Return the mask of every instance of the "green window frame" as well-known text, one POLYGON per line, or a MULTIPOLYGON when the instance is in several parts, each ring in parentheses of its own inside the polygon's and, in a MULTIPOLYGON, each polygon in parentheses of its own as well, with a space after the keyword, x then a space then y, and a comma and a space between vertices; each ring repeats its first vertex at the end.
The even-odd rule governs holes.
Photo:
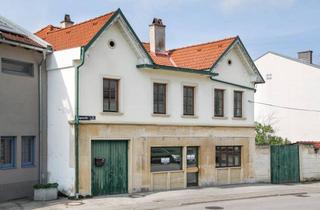
POLYGON ((166 114, 166 94, 167 84, 163 83, 154 83, 153 86, 153 113, 156 114, 166 114))
POLYGON ((234 117, 237 118, 242 118, 243 114, 243 92, 241 91, 234 91, 234 117))
POLYGON ((119 110, 119 80, 117 79, 112 79, 104 78, 103 81, 103 112, 118 112, 119 110))
POLYGON ((22 136, 21 139, 21 166, 24 167, 31 167, 35 165, 35 136, 22 136))
POLYGON ((215 89, 214 92, 214 116, 217 117, 224 117, 224 90, 222 89, 215 89))
POLYGON ((184 86, 183 89, 183 115, 188 115, 193 116, 195 112, 195 87, 191 86, 184 86))
POLYGON ((8 169, 15 168, 16 164, 15 165, 16 147, 16 137, 14 136, 1 136, 0 139, 0 169, 8 169))
POLYGON ((151 162, 150 160, 151 168, 151 172, 166 171, 182 170, 182 147, 151 147, 151 162))

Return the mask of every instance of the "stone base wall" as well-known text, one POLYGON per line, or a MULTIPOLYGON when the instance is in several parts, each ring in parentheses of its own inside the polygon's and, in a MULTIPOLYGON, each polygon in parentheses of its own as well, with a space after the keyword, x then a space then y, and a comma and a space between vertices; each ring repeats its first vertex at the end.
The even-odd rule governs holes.
POLYGON ((30 181, 20 182, 8 184, 0 184, 0 202, 6 201, 9 200, 23 198, 27 198, 32 199, 33 197, 33 185, 37 184, 40 181, 36 180, 34 181, 30 181))
POLYGON ((80 194, 91 194, 91 140, 128 140, 128 176, 128 189, 129 193, 135 192, 165 190, 185 188, 187 186, 186 179, 187 171, 191 169, 186 167, 186 146, 199 146, 199 186, 210 186, 222 184, 241 183, 253 182, 255 178, 253 163, 253 159, 255 151, 255 144, 254 140, 255 134, 253 127, 221 127, 199 126, 176 126, 142 125, 122 125, 100 124, 80 124, 80 167, 80 194), (182 170, 175 171, 155 172, 151 172, 150 167, 151 146, 179 146, 183 148, 183 159, 182 170), (215 163, 215 146, 226 146, 224 145, 242 146, 241 153, 241 167, 227 168, 216 168, 215 163))

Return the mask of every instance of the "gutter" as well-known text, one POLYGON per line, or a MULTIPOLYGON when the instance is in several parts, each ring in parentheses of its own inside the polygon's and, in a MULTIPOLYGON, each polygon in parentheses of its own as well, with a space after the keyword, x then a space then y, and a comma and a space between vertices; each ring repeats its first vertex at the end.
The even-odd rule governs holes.
POLYGON ((229 82, 216 79, 215 79, 212 77, 209 78, 213 81, 222 83, 238 87, 250 90, 256 91, 256 89, 251 87, 241 85, 233 83, 231 83, 229 82))
POLYGON ((218 73, 215 73, 206 69, 200 70, 198 70, 187 68, 176 67, 168 66, 153 64, 140 64, 135 66, 138 68, 149 68, 153 69, 162 70, 172 71, 179 72, 192 73, 197 74, 208 75, 213 77, 218 75, 218 73))
POLYGON ((75 196, 77 200, 79 197, 79 123, 79 87, 80 89, 79 79, 80 67, 83 66, 85 58, 85 54, 86 48, 82 47, 81 48, 80 63, 76 68, 76 85, 75 110, 75 154, 76 158, 75 163, 76 161, 75 168, 75 183, 76 189, 75 196))
POLYGON ((44 147, 43 146, 44 142, 43 135, 43 110, 42 83, 42 66, 43 64, 46 60, 46 53, 47 52, 43 51, 42 58, 38 65, 38 113, 39 111, 38 118, 38 157, 39 162, 38 167, 38 173, 40 185, 46 183, 46 175, 43 175, 43 167, 42 158, 46 156, 47 155, 43 155, 43 151, 44 147))
POLYGON ((12 45, 20 47, 29 49, 33 50, 38 51, 52 52, 52 50, 48 48, 43 48, 32 46, 25 44, 20 43, 6 40, 0 39, 0 43, 9 44, 7 45, 12 45))

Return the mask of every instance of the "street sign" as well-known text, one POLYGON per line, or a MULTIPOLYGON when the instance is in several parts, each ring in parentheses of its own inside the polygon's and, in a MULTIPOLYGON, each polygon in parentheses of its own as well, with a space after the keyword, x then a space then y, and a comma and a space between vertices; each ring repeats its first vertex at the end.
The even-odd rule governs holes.
POLYGON ((85 121, 90 120, 96 120, 96 116, 79 116, 79 118, 77 119, 85 121))

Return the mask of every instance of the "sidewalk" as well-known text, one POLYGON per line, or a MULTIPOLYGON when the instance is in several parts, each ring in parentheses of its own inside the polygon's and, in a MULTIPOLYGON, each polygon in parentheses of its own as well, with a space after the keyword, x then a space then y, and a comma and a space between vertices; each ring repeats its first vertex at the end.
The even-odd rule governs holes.
POLYGON ((47 202, 36 202, 28 200, 18 200, 1 204, 0 205, 0 210, 17 209, 37 209, 46 210, 69 209, 85 210, 86 209, 104 209, 109 210, 113 209, 120 210, 139 210, 162 209, 209 202, 234 200, 255 198, 262 197, 282 196, 295 194, 320 193, 320 183, 312 183, 310 184, 280 185, 264 184, 238 185, 204 188, 199 188, 171 191, 152 193, 140 193, 131 195, 111 196, 102 196, 89 199, 74 201, 63 198, 55 201, 47 202))

